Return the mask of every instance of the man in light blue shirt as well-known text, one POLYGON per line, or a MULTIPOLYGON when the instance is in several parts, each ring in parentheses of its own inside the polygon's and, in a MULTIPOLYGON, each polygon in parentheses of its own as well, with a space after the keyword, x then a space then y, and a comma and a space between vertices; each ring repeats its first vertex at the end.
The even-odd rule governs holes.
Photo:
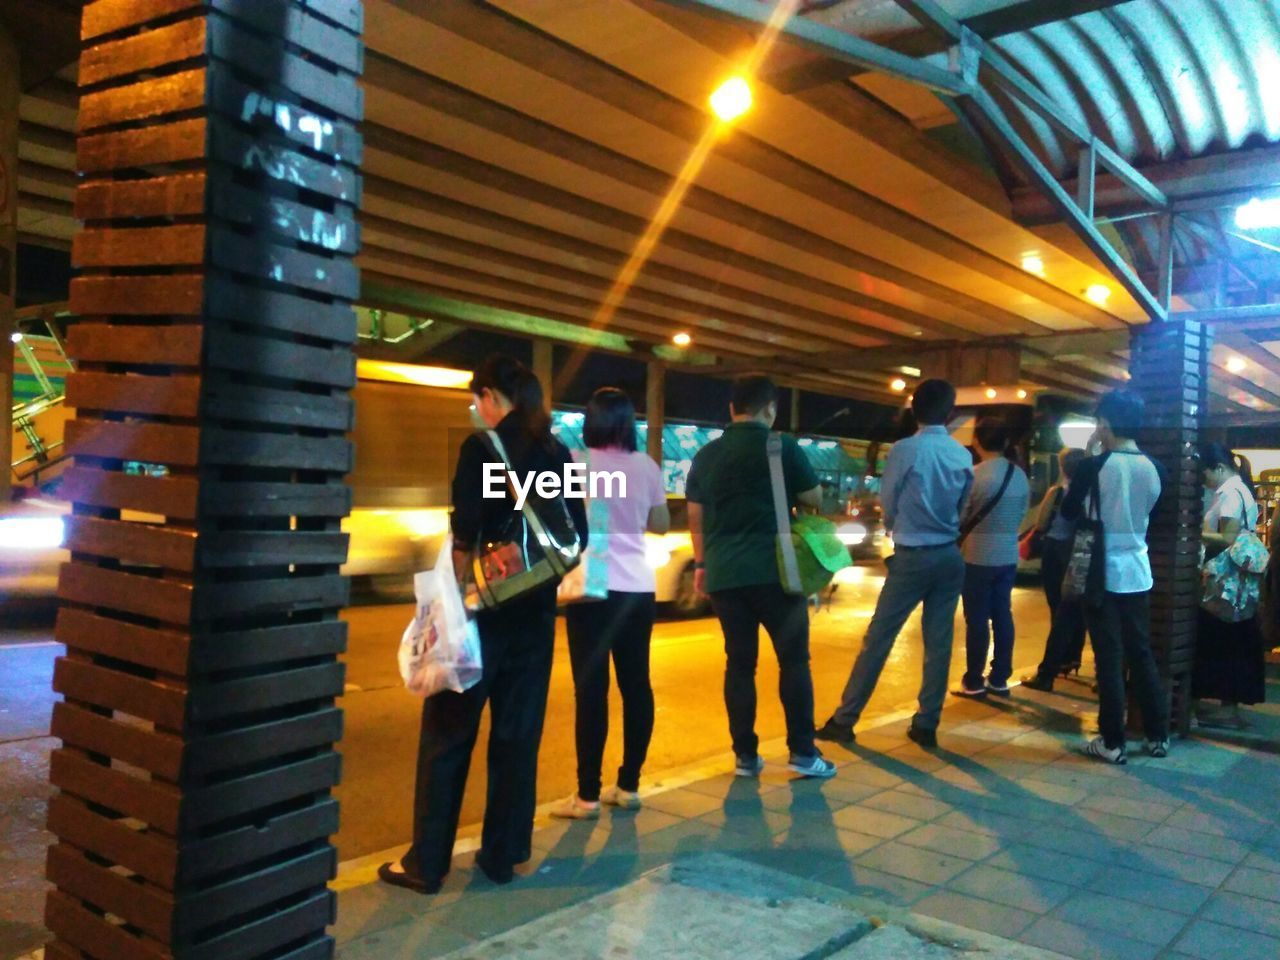
POLYGON ((848 745, 856 741, 853 729, 873 691, 902 626, 917 606, 923 605, 924 662, 918 709, 907 735, 923 746, 936 747, 936 733, 946 692, 954 633, 954 619, 965 576, 965 565, 957 543, 960 533, 960 511, 973 481, 972 455, 948 434, 946 424, 955 406, 956 390, 945 380, 927 380, 916 389, 911 405, 920 429, 915 435, 896 443, 890 451, 881 480, 881 501, 886 529, 892 536, 896 552, 886 561, 888 572, 873 616, 838 709, 816 734, 817 738, 848 745))

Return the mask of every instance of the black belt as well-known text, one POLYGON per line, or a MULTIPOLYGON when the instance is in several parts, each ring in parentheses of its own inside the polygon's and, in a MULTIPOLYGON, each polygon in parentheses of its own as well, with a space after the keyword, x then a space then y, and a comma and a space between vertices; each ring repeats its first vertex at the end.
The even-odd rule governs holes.
POLYGON ((928 551, 954 547, 958 545, 954 542, 947 542, 945 543, 915 546, 913 545, 899 545, 895 544, 895 552, 900 551, 928 551))

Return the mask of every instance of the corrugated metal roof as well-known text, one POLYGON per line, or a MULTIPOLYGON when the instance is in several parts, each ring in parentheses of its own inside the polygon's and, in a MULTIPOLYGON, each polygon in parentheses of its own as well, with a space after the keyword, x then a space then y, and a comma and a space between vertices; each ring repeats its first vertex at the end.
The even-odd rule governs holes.
MULTIPOLYGON (((1138 166, 1280 141, 1280 0, 1133 0, 1127 3, 1000 38, 993 43, 1068 112, 1085 121, 1127 159, 1138 166)), ((1064 177, 1072 174, 1076 164, 1075 150, 1040 117, 1002 97, 1003 105, 1053 171, 1064 177)))

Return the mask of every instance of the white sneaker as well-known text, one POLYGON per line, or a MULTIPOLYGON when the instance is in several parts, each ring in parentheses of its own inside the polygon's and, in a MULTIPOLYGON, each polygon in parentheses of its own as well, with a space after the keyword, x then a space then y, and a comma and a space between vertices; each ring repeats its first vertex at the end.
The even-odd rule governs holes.
POLYGON ((1124 747, 1110 748, 1106 747, 1103 737, 1099 736, 1091 740, 1082 748, 1082 752, 1087 756, 1112 764, 1123 765, 1127 763, 1127 757, 1124 747))
POLYGON ((601 796, 601 803, 629 810, 639 809, 643 803, 638 793, 624 790, 616 786, 605 789, 601 796))
POLYGON ((833 763, 827 760, 818 752, 811 756, 802 756, 791 754, 788 765, 789 769, 805 777, 828 779, 836 775, 837 769, 833 763))
POLYGON ((589 803, 580 799, 576 793, 561 804, 553 808, 549 814, 554 818, 576 820, 591 820, 598 819, 600 812, 600 802, 589 803))
POLYGON ((1148 755, 1154 758, 1167 758, 1170 746, 1168 738, 1161 740, 1148 740, 1144 741, 1145 750, 1148 755))

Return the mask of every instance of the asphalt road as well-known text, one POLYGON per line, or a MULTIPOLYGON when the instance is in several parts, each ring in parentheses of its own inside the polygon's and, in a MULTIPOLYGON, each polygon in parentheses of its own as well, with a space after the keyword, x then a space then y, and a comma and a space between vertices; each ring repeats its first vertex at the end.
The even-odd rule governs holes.
MULTIPOLYGON (((412 611, 411 605, 353 607, 346 615, 351 625, 347 660, 346 730, 343 742, 342 827, 337 839, 341 859, 361 856, 407 842, 411 835, 411 809, 421 701, 402 689, 395 661, 396 646, 412 611)), ((655 628, 651 661, 657 711, 655 732, 644 780, 660 779, 663 771, 727 756, 729 745, 722 695, 724 656, 718 623, 712 618, 678 622, 660 622, 655 628)), ((883 582, 883 566, 871 564, 847 570, 831 604, 812 619, 811 642, 818 720, 821 724, 838 700, 883 582)), ((557 629, 557 649, 539 765, 538 803, 568 796, 575 789, 572 682, 562 620, 557 629)), ((921 642, 918 614, 910 620, 893 652, 866 717, 894 711, 914 701, 920 678, 921 642)), ((1019 637, 1014 656, 1015 677, 1040 660, 1048 617, 1042 594, 1035 586, 1015 589, 1014 608, 1019 637)), ((778 666, 763 636, 757 687, 760 692, 757 730, 763 742, 783 736, 786 730, 776 693, 778 666)), ((479 822, 483 812, 487 726, 481 729, 461 819, 463 825, 479 822)), ((612 735, 605 756, 606 783, 620 761, 620 736, 612 735)), ((958 616, 952 678, 957 682, 963 670, 963 625, 958 616)), ((611 729, 620 730, 620 701, 611 697, 611 729)))

